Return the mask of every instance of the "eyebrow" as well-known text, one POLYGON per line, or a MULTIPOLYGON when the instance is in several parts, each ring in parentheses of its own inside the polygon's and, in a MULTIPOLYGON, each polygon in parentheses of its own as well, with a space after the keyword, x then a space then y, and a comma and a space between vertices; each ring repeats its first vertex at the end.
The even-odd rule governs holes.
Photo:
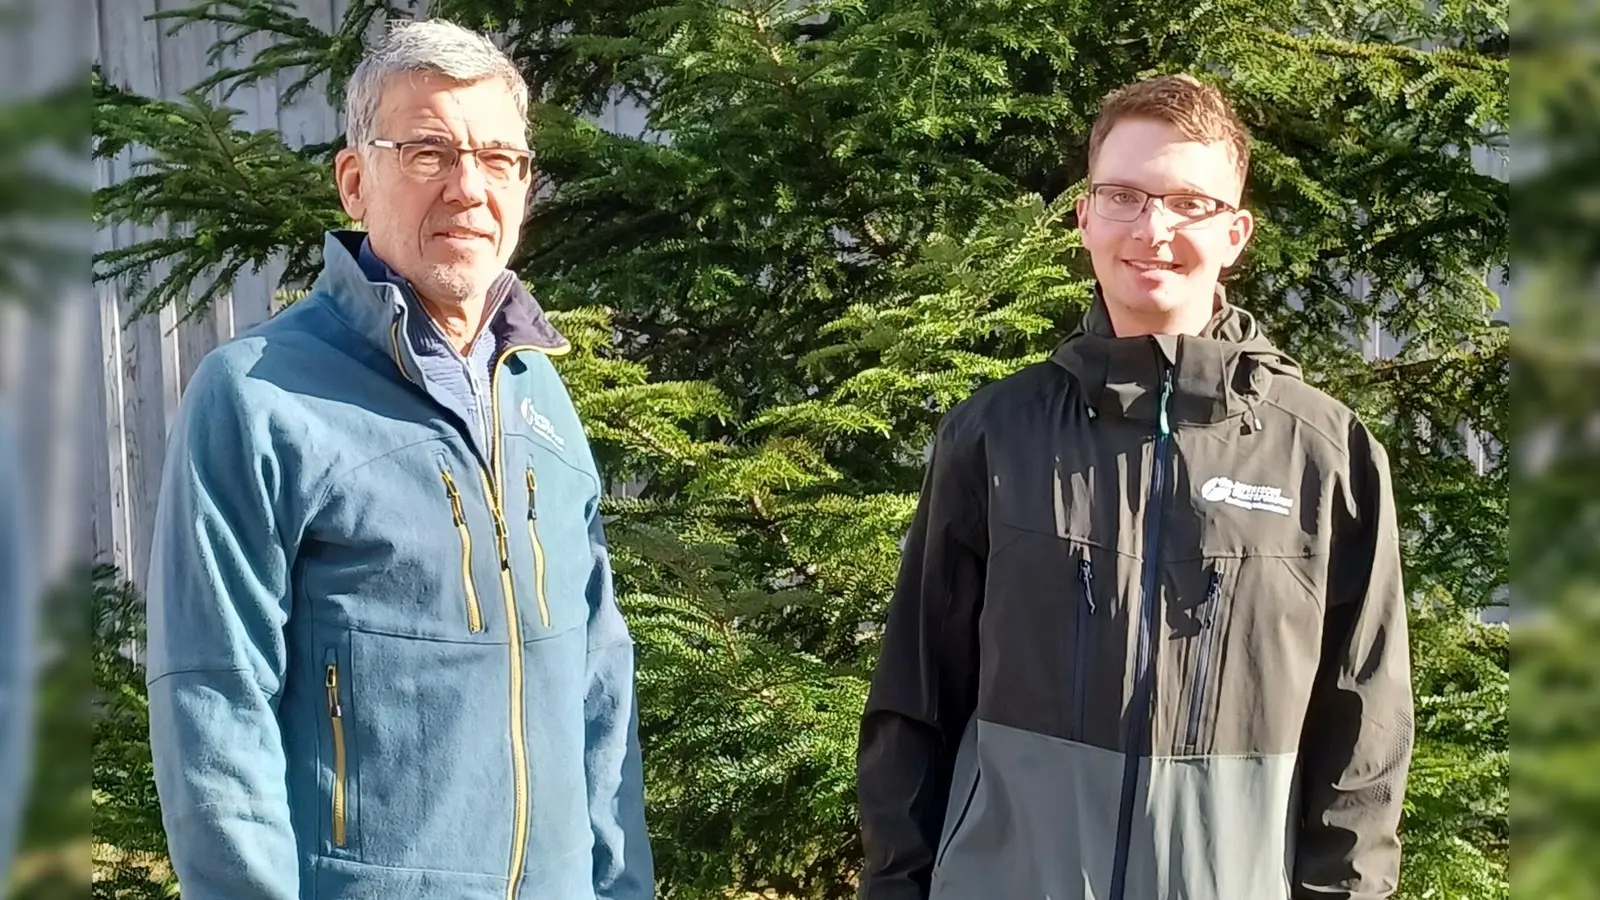
POLYGON ((1188 182, 1179 182, 1174 190, 1166 191, 1157 191, 1127 182, 1113 179, 1095 182, 1101 185, 1110 185, 1135 189, 1150 194, 1164 194, 1168 193, 1187 194, 1195 194, 1209 196, 1213 196, 1210 191, 1188 182))
MULTIPOLYGON (((425 134, 412 139, 413 141, 426 143, 441 146, 454 146, 448 138, 438 134, 425 134)), ((507 140, 495 140, 484 143, 479 149, 513 149, 520 150, 524 149, 507 140)))

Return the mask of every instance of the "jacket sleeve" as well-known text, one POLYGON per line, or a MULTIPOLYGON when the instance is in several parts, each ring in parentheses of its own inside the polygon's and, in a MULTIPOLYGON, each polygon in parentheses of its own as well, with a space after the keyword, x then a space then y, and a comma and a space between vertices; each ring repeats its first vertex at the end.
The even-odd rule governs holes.
POLYGON ((230 370, 213 356, 201 365, 185 394, 169 443, 156 515, 147 588, 150 743, 169 854, 186 900, 297 900, 300 895, 298 859, 288 803, 285 758, 276 712, 287 665, 284 632, 289 610, 289 560, 280 497, 285 479, 264 428, 250 417, 250 399, 241 393, 244 375, 230 370))
POLYGON ((865 864, 861 879, 861 900, 921 900, 927 896, 949 795, 957 749, 976 704, 978 666, 977 621, 981 606, 987 543, 983 464, 955 434, 953 413, 942 422, 925 474, 918 505, 905 545, 882 644, 861 724, 857 757, 858 792, 865 864))
POLYGON ((10 861, 18 839, 24 806, 29 797, 33 725, 33 627, 36 598, 34 569, 28 547, 21 460, 4 409, 0 407, 0 884, 5 884, 10 861))
POLYGON ((590 610, 588 628, 585 765, 591 824, 594 840, 594 887, 597 900, 650 900, 654 895, 653 861, 645 819, 641 750, 639 741, 634 646, 616 601, 607 545, 597 499, 589 520, 590 543, 594 559, 587 590, 590 610))
POLYGON ((1348 507, 1336 513, 1323 646, 1302 736, 1302 826, 1296 847, 1295 900, 1384 900, 1397 889, 1400 859, 1399 826, 1414 734, 1407 614, 1395 504, 1386 452, 1370 434, 1357 425, 1352 436, 1348 507))

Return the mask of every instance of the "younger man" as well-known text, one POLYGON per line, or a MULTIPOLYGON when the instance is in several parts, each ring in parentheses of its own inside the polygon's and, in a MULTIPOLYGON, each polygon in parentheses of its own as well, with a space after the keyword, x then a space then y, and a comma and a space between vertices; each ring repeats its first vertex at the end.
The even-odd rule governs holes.
POLYGON ((1312 387, 1219 287, 1220 270, 1236 262, 1253 232, 1252 214, 1239 208, 1248 164, 1249 135, 1220 92, 1189 77, 1167 75, 1110 94, 1090 135, 1089 189, 1076 211, 1098 284, 1092 309, 1049 359, 982 389, 942 421, 909 540, 862 726, 858 762, 865 851, 864 900, 1037 900, 1380 900, 1395 891, 1400 855, 1397 833, 1413 734, 1406 615, 1394 503, 1386 452, 1349 409, 1312 387))

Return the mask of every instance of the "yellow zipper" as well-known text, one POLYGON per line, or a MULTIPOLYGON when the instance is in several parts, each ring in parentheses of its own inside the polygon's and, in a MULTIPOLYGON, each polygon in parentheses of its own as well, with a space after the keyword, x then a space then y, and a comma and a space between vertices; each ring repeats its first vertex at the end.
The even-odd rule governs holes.
POLYGON ((511 870, 507 898, 514 898, 526 848, 528 825, 527 753, 523 711, 524 688, 522 642, 519 617, 515 600, 506 528, 499 498, 487 474, 480 469, 494 521, 502 590, 507 616, 510 646, 511 708, 511 730, 515 808, 511 870))
POLYGON ((346 843, 346 749, 342 710, 339 696, 337 664, 329 664, 326 668, 326 687, 334 750, 334 780, 332 788, 332 841, 334 846, 343 847, 346 843))
POLYGON ((461 569, 466 598, 469 631, 476 633, 485 630, 479 601, 475 588, 471 565, 471 536, 468 528, 460 495, 449 472, 441 469, 441 476, 448 494, 452 510, 453 519, 461 544, 461 569))
MULTIPOLYGON (((500 494, 491 485, 491 499, 502 544, 502 577, 510 632, 512 750, 516 817, 514 823, 512 856, 506 898, 515 900, 522 871, 528 836, 529 792, 527 781, 527 758, 523 711, 524 697, 523 648, 511 577, 508 548, 504 544, 505 526, 500 494)), ((502 365, 514 353, 525 350, 543 353, 549 356, 563 355, 571 350, 570 345, 552 350, 529 345, 507 347, 497 359, 491 371, 491 404, 493 411, 491 460, 494 477, 498 486, 503 470, 501 451, 502 430, 498 374, 502 365)))
MULTIPOLYGON (((502 351, 491 370, 491 405, 493 409, 493 429, 491 437, 491 473, 480 472, 484 479, 496 525, 497 541, 501 559, 501 580, 507 615, 511 689, 510 706, 514 796, 515 800, 512 854, 506 896, 508 900, 516 900, 517 889, 523 870, 529 827, 529 789, 527 777, 527 751, 525 735, 523 649, 510 566, 503 507, 498 486, 502 483, 501 438, 501 415, 498 374, 501 367, 512 354, 526 350, 557 356, 571 352, 569 345, 553 349, 524 345, 511 346, 502 351)), ((400 360, 398 316, 390 332, 396 363, 406 378, 412 380, 400 360)))
POLYGON ((501 458, 502 424, 499 397, 499 370, 511 355, 522 350, 547 352, 531 344, 507 347, 496 360, 491 372, 491 406, 493 410, 493 427, 491 437, 491 465, 494 484, 488 485, 502 557, 502 580, 510 632, 511 728, 515 806, 512 852, 506 898, 515 900, 523 868, 529 829, 529 789, 527 781, 527 750, 525 741, 523 650, 519 616, 515 602, 501 495, 497 488, 502 482, 503 462, 501 458))
POLYGON ((528 530, 535 561, 535 588, 542 626, 547 629, 552 625, 545 590, 545 560, 543 548, 537 533, 536 521, 537 517, 537 483, 534 469, 530 466, 526 471, 526 479, 528 494, 528 530))

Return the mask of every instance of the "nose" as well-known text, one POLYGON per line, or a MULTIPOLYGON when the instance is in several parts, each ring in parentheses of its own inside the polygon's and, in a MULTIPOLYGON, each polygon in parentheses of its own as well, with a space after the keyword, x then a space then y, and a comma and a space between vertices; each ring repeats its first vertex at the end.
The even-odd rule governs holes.
POLYGON ((1151 196, 1134 224, 1134 235, 1136 239, 1154 242, 1165 242, 1171 239, 1180 218, 1166 209, 1165 204, 1157 198, 1151 196))
POLYGON ((460 206, 471 207, 483 204, 487 197, 487 186, 485 177, 475 155, 463 154, 452 171, 445 177, 444 201, 460 206))

